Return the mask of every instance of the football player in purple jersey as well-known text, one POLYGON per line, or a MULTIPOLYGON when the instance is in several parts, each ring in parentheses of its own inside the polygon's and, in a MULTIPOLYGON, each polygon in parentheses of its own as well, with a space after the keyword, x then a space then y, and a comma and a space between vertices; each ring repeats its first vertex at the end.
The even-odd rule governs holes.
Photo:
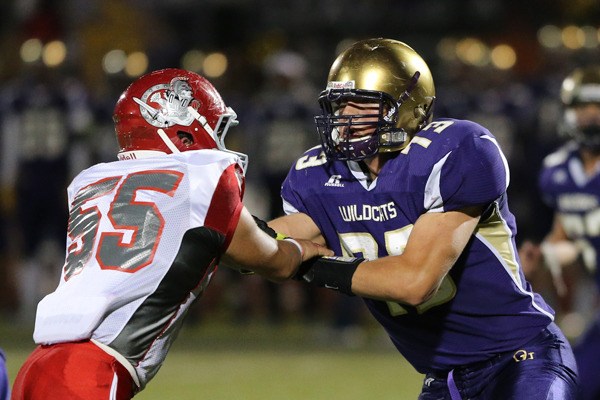
MULTIPOLYGON (((577 290, 570 285, 566 285, 562 272, 564 267, 579 263, 583 265, 594 279, 597 287, 600 288, 600 269, 598 271, 600 251, 600 65, 593 65, 575 69, 562 83, 561 99, 565 110, 560 130, 571 139, 556 151, 546 157, 539 177, 539 185, 543 200, 555 211, 552 227, 537 251, 530 242, 525 242, 520 252, 527 254, 528 268, 534 270, 543 264, 550 269, 558 294, 567 295, 568 289, 577 290)), ((580 399, 591 400, 600 399, 600 312, 597 312, 585 333, 575 341, 574 352, 578 366, 581 390, 580 399)))
POLYGON ((304 265, 298 277, 318 286, 361 297, 401 354, 425 377, 419 399, 574 399, 577 388, 576 366, 570 345, 554 322, 554 312, 524 278, 515 244, 516 222, 508 207, 506 190, 509 183, 509 168, 498 143, 487 129, 471 121, 452 119, 432 119, 435 91, 432 75, 425 61, 411 47, 399 41, 379 38, 356 42, 338 56, 331 67, 326 88, 318 99, 323 113, 315 118, 322 145, 306 151, 291 168, 281 188, 286 215, 268 224, 279 233, 326 243, 340 258, 325 257, 304 265))

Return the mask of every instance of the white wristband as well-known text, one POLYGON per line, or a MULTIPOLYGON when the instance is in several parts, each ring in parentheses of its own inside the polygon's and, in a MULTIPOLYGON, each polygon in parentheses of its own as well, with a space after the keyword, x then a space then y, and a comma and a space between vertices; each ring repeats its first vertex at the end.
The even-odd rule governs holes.
POLYGON ((304 255, 304 251, 302 246, 301 246, 299 242, 292 238, 286 237, 284 240, 292 243, 297 247, 300 252, 301 257, 303 260, 304 255))

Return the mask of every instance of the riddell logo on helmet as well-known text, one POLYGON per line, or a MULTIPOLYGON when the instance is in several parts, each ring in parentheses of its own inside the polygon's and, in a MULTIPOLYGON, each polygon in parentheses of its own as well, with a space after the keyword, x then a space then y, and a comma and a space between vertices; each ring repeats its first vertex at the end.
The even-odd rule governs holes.
POLYGON ((326 89, 354 89, 355 87, 355 81, 354 80, 350 81, 328 81, 326 89))
POLYGON ((195 119, 188 107, 198 110, 200 104, 197 100, 193 98, 192 89, 186 78, 182 77, 176 77, 168 84, 159 84, 151 87, 145 91, 141 98, 134 97, 133 99, 140 107, 140 113, 149 124, 158 127, 169 127, 175 125, 190 126, 195 119), (159 107, 151 105, 152 102, 159 107))
POLYGON ((127 152, 125 153, 121 153, 117 155, 117 158, 122 161, 125 160, 130 160, 137 159, 135 152, 127 152))

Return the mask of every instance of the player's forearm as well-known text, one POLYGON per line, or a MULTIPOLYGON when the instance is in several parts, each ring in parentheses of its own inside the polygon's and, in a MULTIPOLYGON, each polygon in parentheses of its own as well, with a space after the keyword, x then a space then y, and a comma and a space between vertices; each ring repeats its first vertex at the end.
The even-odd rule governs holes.
POLYGON ((445 274, 441 273, 433 274, 425 268, 417 268, 401 256, 391 256, 365 262, 358 267, 352 279, 352 292, 360 296, 385 301, 398 302, 415 306, 425 302, 435 294, 445 274))
POLYGON ((285 236, 292 236, 302 238, 304 237, 302 235, 298 235, 296 231, 290 227, 289 227, 284 218, 286 217, 280 217, 280 218, 268 221, 268 226, 277 232, 285 236))
POLYGON ((268 222, 268 225, 277 232, 290 237, 309 240, 324 245, 325 241, 323 238, 319 229, 313 221, 308 215, 301 213, 297 213, 277 218, 268 222))
POLYGON ((552 259, 559 263, 561 267, 567 266, 575 262, 578 258, 580 251, 576 244, 573 242, 565 240, 566 241, 552 242, 548 242, 544 241, 541 245, 542 253, 546 262, 550 259, 552 259))
POLYGON ((238 269, 250 270, 272 280, 280 280, 290 277, 295 271, 302 260, 301 251, 293 242, 274 240, 275 232, 266 233, 258 226, 256 221, 245 208, 241 212, 239 221, 230 244, 223 257, 226 264, 238 269))
POLYGON ((249 249, 244 253, 229 252, 223 255, 221 259, 220 265, 230 268, 242 271, 246 273, 250 272, 258 274, 267 279, 278 282, 291 278, 296 271, 302 260, 302 254, 299 248, 292 243, 287 241, 274 241, 269 245, 269 250, 265 252, 266 246, 262 245, 260 249, 249 249))
POLYGON ((251 269, 257 273, 268 279, 276 282, 280 282, 290 278, 296 271, 302 260, 302 251, 292 242, 288 240, 279 240, 277 243, 277 250, 257 265, 252 265, 251 269))
POLYGON ((571 241, 568 236, 563 227, 559 214, 555 215, 553 226, 551 230, 541 243, 540 248, 546 264, 551 270, 564 267, 573 263, 576 261, 579 255, 579 249, 575 242, 571 241))
POLYGON ((355 294, 387 301, 398 302, 414 305, 418 305, 430 299, 437 291, 443 279, 448 273, 465 248, 479 220, 479 207, 462 211, 424 214, 418 219, 411 232, 409 240, 401 255, 383 257, 365 263, 358 268, 353 278, 352 289, 355 294))
POLYGON ((385 301, 399 302, 416 306, 426 301, 436 293, 445 274, 437 271, 448 271, 450 266, 443 270, 428 268, 416 268, 417 263, 412 263, 400 256, 391 256, 371 261, 366 261, 361 258, 345 257, 325 257, 312 260, 302 265, 295 277, 320 287, 336 290, 344 294, 353 295, 385 301))
POLYGON ((270 280, 279 282, 290 278, 296 274, 300 263, 319 256, 333 256, 333 251, 309 240, 289 238, 276 232, 264 221, 257 217, 252 215, 244 209, 241 214, 239 223, 230 245, 223 258, 229 266, 247 271, 255 272, 270 280))

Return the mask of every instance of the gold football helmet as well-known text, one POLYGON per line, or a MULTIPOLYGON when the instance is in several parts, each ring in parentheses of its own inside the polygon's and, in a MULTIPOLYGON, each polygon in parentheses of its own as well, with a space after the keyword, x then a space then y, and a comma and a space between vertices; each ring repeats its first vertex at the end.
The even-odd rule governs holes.
POLYGON ((435 94, 434 82, 430 70, 421 56, 405 43, 390 39, 378 38, 360 41, 354 44, 337 57, 330 70, 326 89, 318 96, 323 115, 316 116, 315 120, 324 150, 329 159, 344 160, 358 160, 373 156, 379 152, 393 152, 401 150, 415 134, 431 121, 435 94), (348 102, 372 104, 379 104, 379 113, 347 115, 341 112, 348 102), (356 131, 363 130, 367 127, 372 127, 373 133, 365 136, 351 134, 356 131))
POLYGON ((560 94, 562 102, 565 108, 561 129, 562 133, 566 134, 582 145, 596 150, 600 150, 600 124, 596 122, 581 123, 578 119, 576 114, 575 109, 584 105, 592 103, 600 104, 600 66, 596 65, 592 65, 576 69, 564 79, 560 94))
POLYGON ((588 103, 592 102, 596 103, 600 103, 600 66, 586 66, 588 67, 577 68, 563 80, 561 91, 561 99, 564 105, 568 107, 575 105, 578 103, 588 103))

